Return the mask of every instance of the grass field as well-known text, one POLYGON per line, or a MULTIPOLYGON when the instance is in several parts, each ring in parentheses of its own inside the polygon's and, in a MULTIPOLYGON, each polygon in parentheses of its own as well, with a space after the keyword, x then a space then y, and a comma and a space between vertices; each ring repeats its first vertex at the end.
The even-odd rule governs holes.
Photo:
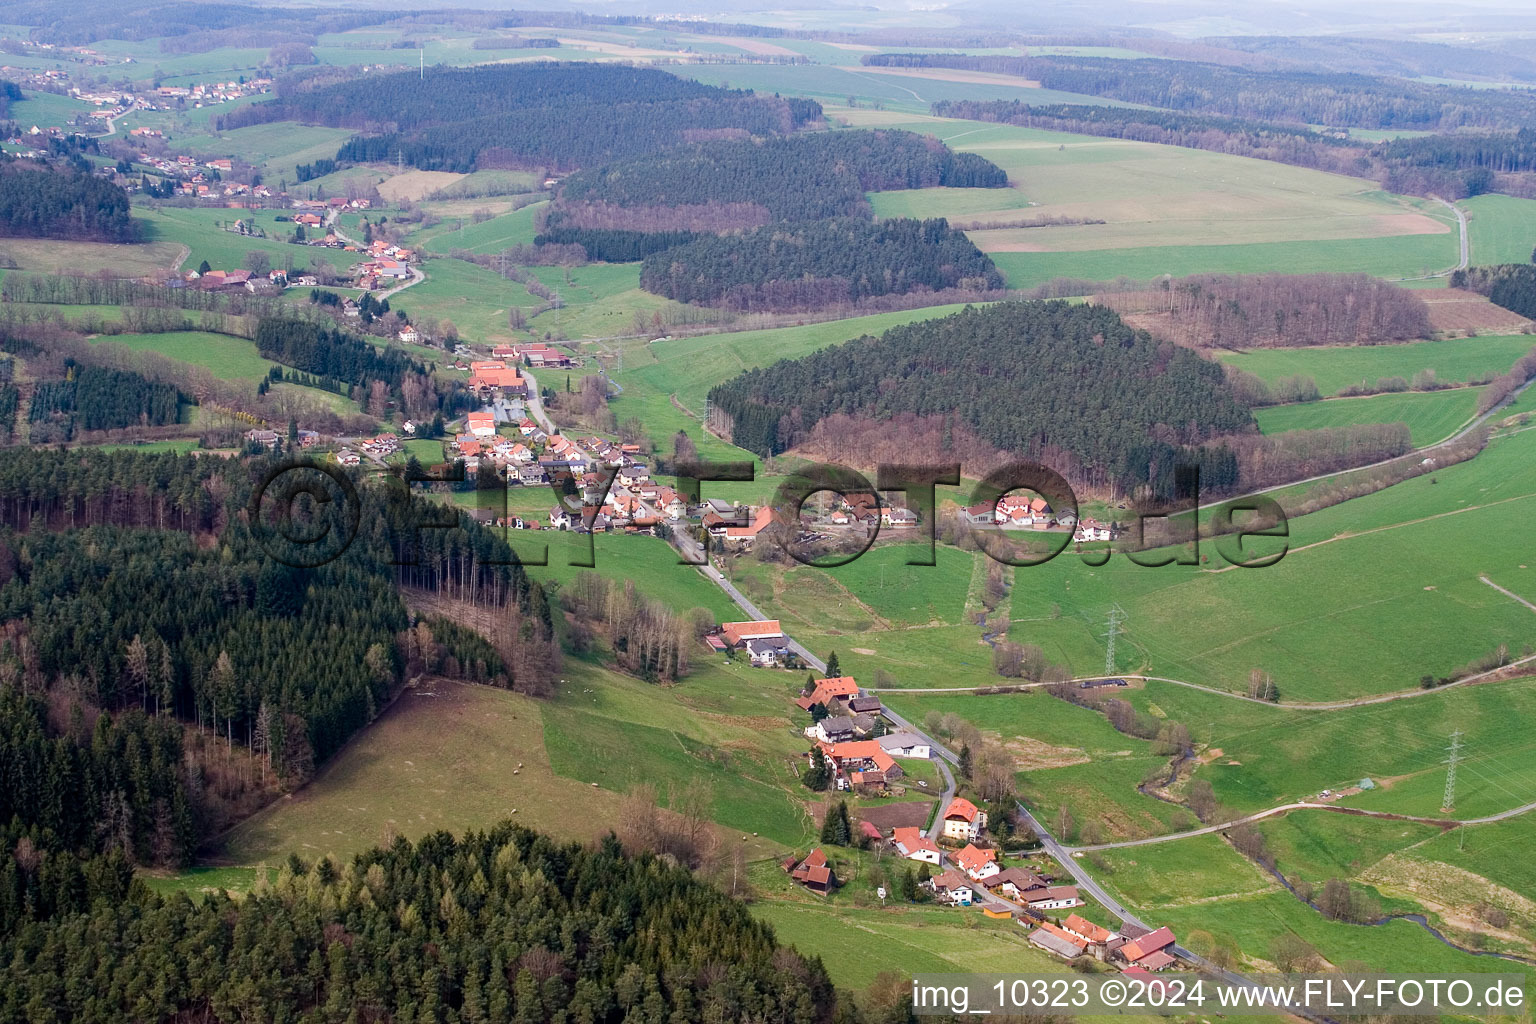
POLYGON ((2 238, 0 242, 0 249, 14 261, 18 269, 46 273, 76 273, 95 274, 104 272, 122 276, 147 276, 176 267, 187 250, 178 240, 167 239, 133 244, 122 244, 12 238, 2 238))
POLYGON ((508 312, 514 306, 530 308, 538 302, 521 284, 505 279, 491 271, 460 260, 436 259, 425 264, 426 280, 413 286, 399 296, 399 304, 415 316, 423 316, 452 322, 464 336, 478 343, 485 343, 528 339, 526 334, 514 331, 509 325, 508 312))
POLYGON ((1494 968, 1499 964, 1448 949, 1419 927, 1407 921, 1394 921, 1378 928, 1329 921, 1285 891, 1279 891, 1252 897, 1163 910, 1159 915, 1182 939, 1199 930, 1210 934, 1221 944, 1238 950, 1258 967, 1266 963, 1275 940, 1288 931, 1303 938, 1340 969, 1352 963, 1376 970, 1400 972, 1475 972, 1494 968))
POLYGON ((1450 266, 1455 263, 1454 240, 1441 235, 1417 235, 1404 237, 1255 243, 1160 246, 1069 252, 991 252, 991 257, 1012 288, 1029 288, 1059 277, 1104 281, 1123 276, 1137 281, 1167 275, 1178 277, 1201 273, 1260 273, 1280 269, 1288 273, 1361 272, 1389 278, 1411 277, 1450 266))
POLYGON ((261 251, 267 254, 273 267, 284 268, 290 258, 298 269, 306 267, 314 260, 329 263, 342 272, 358 260, 357 254, 329 248, 295 245, 282 240, 292 234, 293 224, 275 221, 278 212, 217 209, 163 207, 159 209, 136 209, 135 216, 145 224, 147 236, 151 241, 180 243, 191 248, 183 267, 194 270, 205 259, 213 269, 236 269, 242 266, 248 252, 261 251), (231 225, 236 219, 255 220, 265 230, 268 238, 257 238, 230 230, 219 225, 231 225))
POLYGON ((1408 424, 1414 446, 1424 446, 1444 439, 1454 433, 1473 417, 1480 388, 1468 387, 1426 393, 1404 392, 1357 398, 1346 398, 1262 408, 1253 413, 1263 434, 1275 434, 1293 430, 1381 423, 1403 422, 1408 424))
POLYGON ((544 204, 534 204, 475 224, 466 216, 458 221, 461 225, 458 230, 444 231, 432 236, 425 246, 432 251, 444 254, 459 248, 479 253, 495 253, 515 245, 526 244, 531 246, 536 233, 533 221, 544 204))
POLYGON ((1159 846, 1104 851, 1099 857, 1111 869, 1107 872, 1095 872, 1097 877, 1117 892, 1134 908, 1155 912, 1143 917, 1158 918, 1164 908, 1262 894, 1280 889, 1279 882, 1238 853, 1220 836, 1203 836, 1159 846))
POLYGON ((1530 263, 1536 232, 1536 200, 1499 195, 1483 195, 1460 201, 1458 205, 1467 213, 1471 261, 1475 265, 1510 263, 1530 263))
POLYGON ((260 169, 264 179, 276 186, 285 180, 292 186, 298 186, 296 165, 335 156, 338 149, 354 133, 346 130, 312 125, 300 125, 289 122, 276 122, 214 133, 211 137, 199 134, 176 136, 170 144, 173 149, 237 157, 260 169))
MULTIPOLYGON (((189 331, 149 334, 121 334, 91 338, 92 342, 117 344, 139 351, 153 351, 171 359, 204 367, 220 379, 258 381, 275 364, 259 355, 254 343, 242 338, 204 332, 189 331)), ((303 388, 305 393, 314 393, 315 389, 303 388)), ((348 402, 349 411, 356 411, 355 406, 348 402)))
POLYGON ((357 736, 304 789, 275 803, 233 830, 224 846, 223 857, 238 864, 275 863, 292 850, 308 857, 329 853, 345 856, 386 841, 391 832, 413 838, 435 829, 484 827, 508 817, 563 838, 589 839, 615 815, 617 796, 556 775, 544 750, 539 704, 528 698, 492 688, 439 681, 407 693, 371 727, 357 736), (579 817, 561 811, 578 803, 589 810, 579 817))
POLYGON ((1519 334, 1366 346, 1340 346, 1255 350, 1239 353, 1222 353, 1221 361, 1252 373, 1269 383, 1295 375, 1311 376, 1324 395, 1333 395, 1343 388, 1365 381, 1374 384, 1379 378, 1395 376, 1410 380, 1419 371, 1432 368, 1441 382, 1462 383, 1501 374, 1536 344, 1536 338, 1519 334))
MULTIPOLYGON (((855 125, 885 125, 938 135, 959 150, 976 152, 1003 167, 1033 205, 1027 218, 1060 217, 1103 221, 1094 223, 974 231, 969 234, 996 261, 1014 287, 1026 287, 1057 276, 1109 279, 1123 274, 1135 278, 1199 272, 1358 270, 1390 276, 1410 276, 1456 263, 1456 240, 1449 213, 1429 202, 1391 195, 1365 180, 1197 150, 931 117, 912 118, 898 113, 855 110, 844 115, 855 125)), ((1018 219, 1016 192, 997 190, 998 205, 986 211, 976 190, 931 190, 907 209, 923 215, 1018 219)))

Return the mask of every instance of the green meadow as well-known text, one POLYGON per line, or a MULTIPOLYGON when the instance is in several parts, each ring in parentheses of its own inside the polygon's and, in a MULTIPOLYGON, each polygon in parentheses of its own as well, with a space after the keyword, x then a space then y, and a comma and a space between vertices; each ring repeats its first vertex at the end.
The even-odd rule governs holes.
POLYGON ((1102 281, 1123 277, 1142 281, 1166 275, 1178 277, 1201 273, 1257 273, 1279 271, 1287 273, 1362 272, 1389 278, 1414 277, 1455 264, 1455 238, 1434 234, 1399 237, 1195 245, 1169 245, 1081 251, 988 253, 1013 288, 1029 288, 1060 277, 1102 281))
POLYGON ((1480 388, 1468 387, 1431 392, 1405 392, 1355 398, 1341 398, 1305 403, 1268 407, 1255 410, 1254 416, 1264 434, 1276 434, 1294 430, 1341 427, 1368 424, 1402 422, 1408 424, 1414 446, 1424 446, 1438 442, 1453 434, 1473 417, 1480 388))
POLYGON ((1481 380, 1506 372, 1515 361, 1536 345, 1536 338, 1526 335, 1490 336, 1384 345, 1266 349, 1221 353, 1220 361, 1254 374, 1270 385, 1282 378, 1301 375, 1311 377, 1323 395, 1332 395, 1346 387, 1387 377, 1401 377, 1408 381, 1421 370, 1434 370, 1441 383, 1462 383, 1481 380))
POLYGON ((205 332, 187 331, 147 334, 123 334, 93 337, 91 342, 118 344, 137 351, 151 351, 175 360, 203 367, 220 379, 258 381, 275 364, 259 355, 254 343, 243 338, 205 332))
POLYGON ((1536 200, 1489 194, 1462 200, 1457 204, 1467 213, 1471 261, 1475 265, 1531 262, 1536 229, 1536 200))
POLYGON ((135 211, 136 218, 144 224, 148 242, 173 241, 189 246, 190 251, 181 269, 195 269, 204 260, 214 269, 236 269, 243 266, 247 253, 257 250, 266 253, 273 268, 282 269, 291 258, 295 267, 302 270, 316 260, 329 263, 342 272, 358 261, 358 254, 335 249, 292 244, 284 240, 293 233, 293 223, 276 221, 277 211, 259 211, 166 207, 156 209, 139 207, 135 211), (238 219, 255 220, 267 234, 266 239, 245 235, 228 228, 238 219))
POLYGON ((534 221, 543 204, 538 203, 474 224, 469 217, 455 219, 460 226, 455 230, 443 231, 432 236, 425 246, 433 252, 444 253, 460 249, 480 253, 495 253, 515 245, 532 245, 536 233, 534 221))

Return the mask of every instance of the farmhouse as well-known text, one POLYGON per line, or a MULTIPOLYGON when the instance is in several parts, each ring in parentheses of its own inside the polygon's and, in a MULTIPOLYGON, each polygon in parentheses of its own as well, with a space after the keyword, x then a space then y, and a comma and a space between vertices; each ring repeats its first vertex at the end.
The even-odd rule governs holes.
POLYGON ((1109 941, 1113 937, 1113 933, 1106 929, 1075 914, 1071 914, 1062 922, 1061 927, 1070 934, 1088 944, 1101 946, 1109 941))
POLYGON ((943 836, 954 841, 974 842, 985 828, 987 819, 986 812, 978 808, 966 798, 956 797, 944 812, 943 836))
POLYGON ((1130 941, 1119 947, 1114 953, 1115 957, 1127 963, 1139 966, 1149 971, 1162 970, 1176 962, 1171 949, 1177 942, 1171 930, 1165 926, 1130 941))
POLYGON ((942 863, 942 853, 939 847, 917 827, 896 827, 892 834, 892 844, 897 853, 904 858, 938 865, 942 863))
POLYGON ((832 765, 841 788, 861 784, 878 784, 899 779, 904 776, 903 769, 872 740, 818 744, 832 765))
POLYGON ((818 704, 830 710, 839 710, 858 694, 859 688, 853 677, 841 676, 815 680, 815 686, 809 694, 804 693, 796 700, 796 704, 806 710, 818 704))
POLYGON ((783 640, 783 633, 779 620, 761 620, 746 622, 733 622, 721 624, 721 634, 729 647, 738 649, 743 648, 748 640, 761 639, 783 640))

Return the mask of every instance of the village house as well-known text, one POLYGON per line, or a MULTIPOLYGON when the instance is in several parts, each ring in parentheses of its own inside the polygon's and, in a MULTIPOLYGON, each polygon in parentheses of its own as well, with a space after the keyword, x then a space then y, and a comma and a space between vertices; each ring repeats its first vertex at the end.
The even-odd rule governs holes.
POLYGON ((1017 902, 1024 902, 1025 897, 1031 892, 1042 892, 1048 888, 1047 882, 1036 873, 1026 868, 1018 867, 1011 867, 991 875, 986 881, 987 887, 995 893, 1007 899, 1017 902))
POLYGON ((415 327, 409 325, 397 333, 401 343, 406 344, 418 344, 423 339, 415 327))
POLYGON ((974 889, 971 883, 962 875, 951 869, 929 880, 926 884, 940 901, 960 906, 970 906, 974 900, 974 889))
POLYGON ((751 665, 758 668, 771 668, 783 666, 789 659, 791 653, 784 639, 761 638, 749 640, 745 646, 751 665))
POLYGON ((1070 908, 1082 905, 1077 889, 1072 886, 1057 886, 1024 893, 1022 899, 1024 905, 1035 911, 1070 908))
POLYGON ((891 839, 892 846, 899 855, 904 858, 938 865, 942 864, 943 854, 939 847, 916 826, 894 828, 891 839))
POLYGON ((978 808, 970 801, 962 797, 956 797, 944 811, 942 835, 946 838, 958 842, 974 843, 985 829, 987 820, 986 812, 978 808))
POLYGON ((774 514, 771 507, 765 505, 757 509, 750 523, 743 526, 726 526, 724 530, 724 538, 726 545, 740 551, 749 549, 763 529, 773 522, 774 514))
POLYGON ((974 881, 983 881, 1000 873, 1001 869, 997 861, 997 854, 995 850, 977 848, 974 844, 969 844, 953 856, 956 866, 974 881))
POLYGON ((936 843, 924 835, 922 829, 916 826, 909 826, 891 830, 891 848, 908 860, 919 860, 927 864, 942 864, 945 856, 936 843))
POLYGON ((477 438, 487 438, 496 436, 495 414, 488 412, 476 412, 467 414, 465 421, 466 429, 477 438))
POLYGON ((1088 518, 1081 521, 1074 532, 1074 541, 1079 543, 1114 540, 1118 535, 1118 529, 1112 524, 1106 525, 1092 518, 1088 518))
POLYGON ((855 740, 855 728, 852 719, 842 716, 829 716, 816 723, 807 730, 808 735, 824 743, 832 744, 855 740))

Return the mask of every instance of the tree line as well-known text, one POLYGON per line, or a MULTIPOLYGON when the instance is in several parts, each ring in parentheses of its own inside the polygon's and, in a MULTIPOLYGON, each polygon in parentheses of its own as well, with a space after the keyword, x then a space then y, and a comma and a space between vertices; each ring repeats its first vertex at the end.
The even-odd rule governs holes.
POLYGON ((328 327, 314 321, 280 317, 264 317, 259 321, 254 340, 262 356, 306 372, 364 386, 375 380, 382 381, 392 388, 399 388, 408 374, 425 374, 426 367, 398 349, 381 349, 369 342, 336 328, 328 327))
POLYGON ((1426 304, 1413 292, 1365 274, 1272 274, 1204 275, 1158 281, 1153 287, 1100 292, 1093 299, 1124 314, 1147 313, 1156 317, 1152 332, 1181 344, 1234 349, 1331 345, 1362 345, 1429 337, 1432 329, 1426 304))
POLYGON ((951 228, 943 218, 921 221, 905 218, 869 222, 850 217, 807 223, 769 226, 745 232, 705 236, 646 256, 641 269, 640 287, 678 301, 720 305, 740 311, 793 311, 857 302, 877 296, 954 288, 987 290, 1003 288, 1003 279, 990 258, 979 251, 965 234, 951 228))
POLYGON ((977 437, 1003 451, 1044 460, 1064 474, 1056 454, 1073 459, 1082 480, 1138 485, 1166 478, 1179 461, 1216 460, 1208 469, 1213 487, 1236 483, 1236 467, 1217 449, 1202 454, 1199 446, 1214 437, 1255 431, 1251 413, 1236 400, 1219 365, 1133 329, 1106 307, 1049 302, 1009 302, 908 325, 747 372, 710 390, 709 398, 729 426, 734 443, 765 457, 781 453, 804 438, 823 418, 840 414, 879 422, 900 414, 945 411, 977 437))
POLYGON ((871 54, 860 61, 871 66, 941 67, 1019 75, 1039 82, 1044 88, 1108 98, 1168 110, 1203 113, 1259 121, 1346 128, 1451 131, 1466 128, 1516 129, 1536 117, 1536 99, 1521 90, 1487 90, 1349 73, 1251 69, 1191 61, 1150 58, 1127 59, 1072 56, 1017 57, 941 54, 871 54))

